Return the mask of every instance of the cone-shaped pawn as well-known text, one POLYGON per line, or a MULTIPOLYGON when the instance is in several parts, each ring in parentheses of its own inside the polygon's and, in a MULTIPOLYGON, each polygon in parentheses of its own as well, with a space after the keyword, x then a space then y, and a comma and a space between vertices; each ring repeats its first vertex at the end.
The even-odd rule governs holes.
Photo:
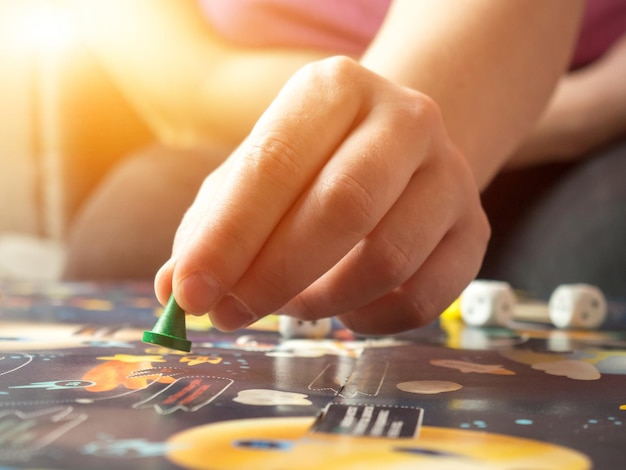
POLYGON ((177 303, 172 293, 169 300, 157 322, 151 331, 144 331, 143 338, 144 342, 166 347, 172 349, 188 352, 191 350, 191 342, 186 339, 186 327, 185 312, 177 303))

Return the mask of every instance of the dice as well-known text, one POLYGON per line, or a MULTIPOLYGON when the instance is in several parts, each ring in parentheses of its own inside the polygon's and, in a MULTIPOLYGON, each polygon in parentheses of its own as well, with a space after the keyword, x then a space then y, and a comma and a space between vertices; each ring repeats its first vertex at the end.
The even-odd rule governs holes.
POLYGON ((460 308, 461 316, 466 324, 479 327, 484 326, 508 326, 513 320, 514 311, 516 303, 516 297, 510 285, 506 282, 501 281, 479 280, 473 280, 466 288, 463 292, 460 298, 460 308))
POLYGON ((601 326, 605 319, 607 314, 607 303, 601 290, 594 286, 587 284, 564 284, 557 287, 552 294, 549 300, 548 307, 550 320, 555 327, 560 328, 570 328, 595 329, 601 326))
POLYGON ((331 333, 332 327, 332 320, 329 318, 324 318, 312 321, 305 321, 284 315, 279 316, 279 331, 282 337, 286 339, 304 338, 309 339, 322 339, 326 337, 331 333))
POLYGON ((601 290, 594 286, 587 284, 564 284, 557 287, 553 292, 547 305, 543 302, 522 302, 518 304, 515 294, 509 284, 501 281, 475 280, 470 283, 460 297, 460 311, 462 319, 470 326, 510 326, 514 320, 545 323, 549 322, 555 327, 561 329, 573 328, 584 329, 595 329, 600 327, 605 321, 607 314, 607 302, 601 290))

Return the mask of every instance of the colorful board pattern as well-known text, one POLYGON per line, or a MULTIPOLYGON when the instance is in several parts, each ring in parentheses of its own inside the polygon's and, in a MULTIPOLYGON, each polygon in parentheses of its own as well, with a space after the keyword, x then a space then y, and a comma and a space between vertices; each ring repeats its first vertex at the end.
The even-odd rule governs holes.
POLYGON ((143 329, 150 329, 160 311, 149 284, 90 284, 0 283, 0 469, 265 469, 348 468, 559 469, 614 469, 626 466, 626 335, 624 331, 557 331, 543 325, 519 324, 511 329, 471 329, 453 319, 444 319, 426 328, 393 337, 359 338, 337 325, 327 340, 282 340, 277 332, 277 318, 269 317, 241 332, 226 335, 213 329, 206 318, 188 318, 189 338, 194 343, 190 354, 168 350, 140 342, 143 329))

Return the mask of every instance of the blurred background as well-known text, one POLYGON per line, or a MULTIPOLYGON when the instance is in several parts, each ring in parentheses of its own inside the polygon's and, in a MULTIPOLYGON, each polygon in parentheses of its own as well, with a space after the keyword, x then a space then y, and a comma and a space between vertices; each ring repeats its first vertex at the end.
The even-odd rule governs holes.
POLYGON ((71 221, 81 204, 116 160, 151 139, 148 129, 130 107, 87 49, 61 0, 0 0, 0 279, 58 279, 63 265, 65 241, 71 221))

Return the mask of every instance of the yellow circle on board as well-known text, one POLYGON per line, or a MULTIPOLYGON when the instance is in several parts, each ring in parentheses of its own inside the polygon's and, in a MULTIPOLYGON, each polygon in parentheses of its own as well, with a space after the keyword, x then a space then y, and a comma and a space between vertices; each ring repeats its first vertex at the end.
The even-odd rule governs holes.
POLYGON ((203 470, 237 470, 242 469, 271 470, 296 468, 301 469, 347 470, 352 469, 367 470, 417 468, 423 469, 486 470, 494 469, 515 470, 522 468, 526 470, 586 470, 592 467, 586 456, 574 450, 548 443, 479 431, 446 428, 422 427, 418 437, 393 439, 388 438, 358 437, 308 432, 315 418, 298 417, 233 420, 204 425, 180 432, 169 439, 167 457, 176 464, 186 469, 203 470))

